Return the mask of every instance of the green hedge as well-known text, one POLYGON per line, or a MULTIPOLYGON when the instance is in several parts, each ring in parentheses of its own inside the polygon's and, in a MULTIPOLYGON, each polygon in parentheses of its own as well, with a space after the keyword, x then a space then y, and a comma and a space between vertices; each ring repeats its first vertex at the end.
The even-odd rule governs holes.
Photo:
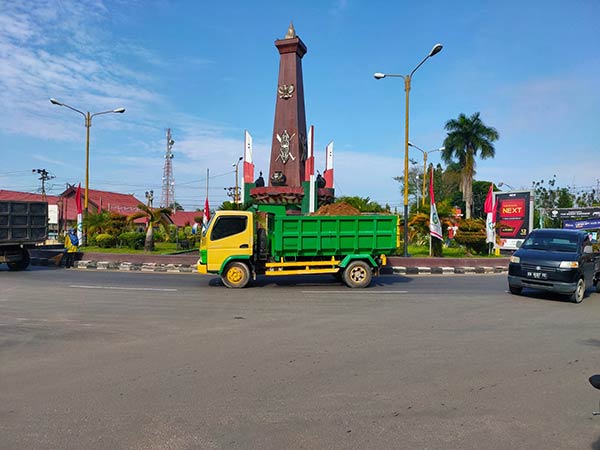
POLYGON ((123 233, 118 236, 118 242, 120 247, 124 247, 134 249, 141 249, 144 247, 145 239, 145 233, 141 232, 135 232, 127 232, 123 233))
POLYGON ((96 244, 98 247, 105 248, 111 248, 116 246, 116 238, 113 236, 109 234, 103 234, 105 233, 96 235, 96 244))
POLYGON ((455 237, 456 242, 466 247, 469 253, 483 254, 487 251, 485 222, 481 219, 468 219, 460 222, 458 230, 455 237))

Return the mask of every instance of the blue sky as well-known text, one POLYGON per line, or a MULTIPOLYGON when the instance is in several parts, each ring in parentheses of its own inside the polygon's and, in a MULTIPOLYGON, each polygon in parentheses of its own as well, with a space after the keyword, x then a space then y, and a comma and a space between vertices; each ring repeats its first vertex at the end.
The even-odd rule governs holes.
MULTIPOLYGON (((480 112, 482 120, 499 131, 495 159, 477 160, 477 179, 503 182, 516 188, 529 188, 533 182, 556 175, 559 185, 591 190, 600 180, 600 51, 600 4, 597 0, 555 1, 439 1, 409 2, 340 0, 328 1, 237 1, 221 2, 146 0, 38 0, 34 1, 3 1, 0 10, 0 145, 0 188, 34 192, 40 185, 32 169, 45 168, 56 177, 48 183, 49 193, 59 194, 67 183, 85 182, 85 129, 82 116, 48 102, 51 96, 80 110, 96 112, 125 106, 126 113, 95 116, 91 130, 90 188, 135 194, 140 200, 150 188, 160 198, 167 127, 173 130, 175 197, 187 210, 203 206, 207 167, 211 171, 209 199, 213 207, 227 199, 224 188, 235 183, 232 165, 242 153, 245 128, 253 135, 256 170, 268 171, 279 59, 274 40, 284 37, 291 19, 308 50, 303 62, 307 123, 315 125, 316 169, 324 170, 325 145, 334 140, 336 195, 360 195, 394 207, 402 205, 402 187, 392 177, 403 174, 404 90, 402 78, 374 80, 373 72, 408 74, 439 41, 445 48, 426 62, 414 75, 410 100, 410 140, 426 151, 440 147, 445 136, 444 123, 462 113, 480 112)), ((422 162, 421 153, 411 150, 411 157, 422 162)), ((431 153, 429 161, 439 162, 439 153, 431 153)))

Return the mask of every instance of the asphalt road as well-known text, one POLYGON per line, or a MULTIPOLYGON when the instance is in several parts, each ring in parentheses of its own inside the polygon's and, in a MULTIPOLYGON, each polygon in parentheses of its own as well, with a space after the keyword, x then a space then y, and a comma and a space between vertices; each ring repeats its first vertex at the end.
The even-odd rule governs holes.
POLYGON ((506 293, 506 275, 385 276, 367 290, 351 290, 327 278, 304 278, 300 284, 261 279, 256 288, 227 290, 212 276, 67 270, 41 267, 18 273, 0 269, 0 449, 112 449, 375 449, 600 449, 600 416, 593 417, 600 395, 586 380, 600 370, 600 294, 590 293, 580 306, 548 294, 516 297, 506 293))

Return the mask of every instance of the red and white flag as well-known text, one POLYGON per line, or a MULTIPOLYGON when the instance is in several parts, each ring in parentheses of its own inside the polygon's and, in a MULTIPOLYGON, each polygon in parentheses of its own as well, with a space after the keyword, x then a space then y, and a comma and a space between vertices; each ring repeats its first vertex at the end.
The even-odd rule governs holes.
POLYGON ((245 184, 254 182, 254 173, 253 152, 253 141, 252 137, 246 129, 244 140, 244 152, 243 175, 243 182, 240 188, 240 195, 239 199, 242 204, 246 196, 245 191, 245 184))
POLYGON ((493 183, 491 183, 484 205, 484 213, 486 213, 486 243, 495 243, 495 219, 496 205, 493 200, 493 183))
POLYGON ((206 229, 207 227, 207 225, 210 219, 210 211, 208 197, 206 197, 204 209, 203 218, 203 228, 206 229))
POLYGON ((334 144, 332 140, 326 147, 326 163, 325 170, 323 176, 326 182, 326 188, 334 189, 334 184, 333 147, 334 144))
POLYGON ((311 125, 309 128, 307 140, 307 157, 305 163, 305 181, 309 181, 309 213, 314 213, 316 208, 317 202, 317 195, 316 190, 317 188, 315 180, 314 167, 314 126, 311 125))
POLYGON ((437 238, 441 240, 443 239, 442 234, 442 228, 437 211, 434 197, 433 178, 433 169, 432 167, 430 177, 430 186, 429 186, 431 206, 430 211, 430 224, 429 222, 430 235, 437 238))
POLYGON ((82 240, 83 236, 82 213, 83 209, 82 207, 81 192, 81 187, 80 182, 76 192, 76 198, 75 198, 77 210, 77 230, 78 246, 81 245, 82 240))

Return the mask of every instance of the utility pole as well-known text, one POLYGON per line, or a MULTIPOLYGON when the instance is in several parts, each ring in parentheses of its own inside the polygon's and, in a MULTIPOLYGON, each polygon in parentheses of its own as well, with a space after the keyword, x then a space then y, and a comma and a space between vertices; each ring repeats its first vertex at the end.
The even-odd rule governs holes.
POLYGON ((172 167, 172 161, 173 157, 172 148, 175 141, 172 139, 170 127, 168 128, 166 134, 167 142, 167 146, 165 155, 165 159, 162 182, 162 188, 161 207, 165 208, 174 207, 175 200, 174 197, 174 183, 172 167))
POLYGON ((32 173, 36 173, 40 174, 40 178, 39 179, 41 182, 41 191, 42 201, 47 201, 46 191, 45 188, 45 182, 51 179, 55 179, 55 176, 49 174, 47 170, 45 169, 32 169, 32 173))

